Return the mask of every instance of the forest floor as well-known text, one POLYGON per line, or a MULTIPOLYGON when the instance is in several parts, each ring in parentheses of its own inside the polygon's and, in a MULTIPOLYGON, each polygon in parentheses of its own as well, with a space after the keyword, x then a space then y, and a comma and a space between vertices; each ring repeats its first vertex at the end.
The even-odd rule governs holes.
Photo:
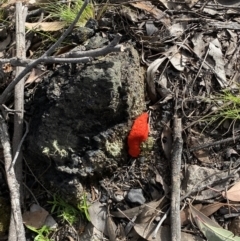
MULTIPOLYGON (((112 174, 97 181, 95 186, 86 188, 79 205, 75 206, 67 202, 64 196, 56 196, 42 184, 29 167, 27 161, 23 161, 22 176, 22 210, 27 240, 129 240, 133 241, 142 240, 240 240, 240 142, 240 93, 239 89, 240 79, 240 5, 237 0, 205 1, 200 0, 178 1, 137 1, 99 0, 88 5, 73 30, 51 54, 54 58, 67 53, 77 47, 84 47, 91 36, 98 35, 110 42, 121 36, 118 42, 122 45, 130 44, 138 51, 141 67, 144 71, 145 93, 146 127, 141 119, 141 128, 148 128, 148 140, 142 135, 141 156, 136 156, 130 150, 128 159, 124 165, 118 167, 112 174), (144 163, 144 154, 153 160, 159 158, 160 162, 144 163), (29 184, 26 180, 36 180, 36 185, 29 184)), ((22 1, 23 6, 27 6, 26 21, 25 51, 22 56, 16 48, 16 0, 0 2, 0 67, 0 101, 2 114, 8 125, 10 139, 15 154, 14 139, 15 128, 11 109, 15 109, 12 89, 5 95, 7 89, 19 73, 15 66, 29 67, 29 63, 24 62, 25 57, 31 60, 39 58, 59 39, 74 20, 84 1, 22 1)), ((3 144, 0 166, 0 240, 8 240, 10 213, 9 177, 6 171, 6 157, 3 144)), ((55 62, 46 62, 39 68, 31 68, 27 73, 24 86, 25 102, 29 109, 25 110, 26 120, 30 122, 28 95, 34 93, 47 72, 56 68, 55 62)), ((136 123, 140 120, 135 116, 136 121, 131 123, 136 123)), ((26 132, 25 127, 21 136, 26 132)))

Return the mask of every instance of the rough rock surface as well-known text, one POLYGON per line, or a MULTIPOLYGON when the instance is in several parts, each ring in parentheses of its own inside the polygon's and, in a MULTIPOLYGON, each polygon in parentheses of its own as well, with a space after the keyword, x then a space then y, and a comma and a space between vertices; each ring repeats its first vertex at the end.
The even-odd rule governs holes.
POLYGON ((39 174, 45 173, 44 177, 48 179, 55 185, 59 186, 59 181, 68 185, 68 190, 70 193, 69 183, 72 183, 74 187, 81 184, 80 180, 83 176, 102 175, 109 173, 121 164, 126 163, 128 159, 126 142, 126 138, 131 125, 130 121, 145 110, 144 89, 144 84, 142 71, 139 65, 139 58, 136 50, 131 47, 127 47, 125 51, 121 53, 114 53, 100 59, 84 65, 79 65, 74 68, 67 65, 59 67, 56 71, 45 77, 43 81, 38 87, 34 96, 34 100, 31 104, 34 108, 29 133, 25 150, 26 155, 33 168, 37 169, 39 174))

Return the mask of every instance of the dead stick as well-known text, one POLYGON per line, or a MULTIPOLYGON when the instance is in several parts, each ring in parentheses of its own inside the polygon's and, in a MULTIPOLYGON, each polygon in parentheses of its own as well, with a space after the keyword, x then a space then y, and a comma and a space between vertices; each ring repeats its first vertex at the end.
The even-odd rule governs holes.
POLYGON ((171 241, 177 241, 181 240, 181 232, 180 211, 180 178, 181 162, 183 145, 182 134, 182 126, 181 119, 176 116, 174 118, 174 137, 173 148, 171 157, 172 169, 172 182, 171 203, 171 241))
MULTIPOLYGON (((14 97, 14 107, 16 112, 14 114, 14 124, 13 145, 13 155, 15 155, 17 148, 22 137, 23 127, 24 100, 24 79, 20 79, 22 80, 15 86, 14 97)), ((25 20, 27 13, 27 8, 22 6, 22 2, 16 2, 16 49, 17 57, 24 59, 26 57, 25 48, 25 20)), ((21 209, 22 189, 22 157, 21 152, 16 163, 15 168, 14 167, 7 171, 8 172, 15 174, 15 177, 18 184, 16 192, 19 192, 18 195, 19 200, 14 200, 19 204, 18 208, 21 216, 21 209)), ((11 210, 11 217, 9 231, 9 235, 8 240, 15 241, 19 240, 18 234, 19 230, 19 225, 22 229, 23 236, 21 240, 25 240, 24 230, 23 223, 19 224, 14 215, 15 211, 16 213, 15 206, 12 205, 11 210)), ((23 67, 17 67, 16 72, 17 77, 23 69, 23 67)), ((9 189, 14 189, 14 187, 10 187, 13 183, 9 181, 9 189)))
MULTIPOLYGON (((23 132, 24 116, 24 83, 25 79, 23 77, 15 87, 14 92, 14 129, 12 149, 13 149, 13 156, 15 156, 20 142, 22 137, 23 132)), ((26 8, 22 6, 22 2, 17 2, 16 5, 16 53, 17 57, 24 59, 26 57, 25 40, 25 20, 27 11, 23 12, 26 8)), ((15 174, 20 186, 20 196, 21 198, 22 182, 22 162, 21 149, 16 162, 15 169, 15 174)), ((16 67, 16 76, 19 75, 24 68, 22 67, 16 67)))
MULTIPOLYGON (((106 55, 109 53, 116 52, 120 52, 124 51, 124 47, 123 46, 118 44, 115 46, 109 46, 112 44, 110 43, 111 44, 105 47, 87 51, 73 51, 56 57, 52 56, 45 57, 40 59, 40 63, 85 63, 91 61, 92 59, 93 58, 106 55)), ((0 63, 4 64, 9 63, 13 66, 21 66, 26 67, 36 61, 36 59, 21 59, 14 57, 13 58, 5 59, 0 59, 0 63)))
POLYGON ((236 135, 238 136, 235 136, 221 140, 213 142, 207 143, 197 146, 193 147, 189 150, 190 152, 206 148, 213 146, 214 146, 222 144, 229 142, 235 142, 235 141, 240 139, 240 135, 236 135))
POLYGON ((6 176, 10 194, 12 213, 13 218, 15 226, 18 229, 13 234, 11 228, 9 231, 9 236, 8 240, 11 241, 15 240, 20 241, 25 241, 25 232, 22 220, 22 217, 20 205, 19 185, 16 179, 14 168, 11 168, 12 160, 12 156, 10 142, 8 132, 8 128, 1 114, 0 117, 0 139, 3 149, 6 176))

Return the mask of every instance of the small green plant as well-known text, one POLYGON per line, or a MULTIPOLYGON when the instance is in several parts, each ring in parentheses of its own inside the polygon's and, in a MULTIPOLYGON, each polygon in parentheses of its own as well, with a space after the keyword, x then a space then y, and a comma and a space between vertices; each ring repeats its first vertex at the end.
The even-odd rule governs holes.
POLYGON ((6 20, 6 11, 3 7, 2 9, 0 5, 0 23, 6 24, 10 22, 6 20))
POLYGON ((89 205, 87 203, 87 198, 85 193, 84 193, 81 201, 79 205, 78 206, 78 210, 79 208, 80 212, 84 214, 85 217, 89 222, 90 220, 89 210, 88 212, 89 205))
MULTIPOLYGON (((61 3, 63 2, 55 3, 49 3, 46 8, 50 13, 52 17, 54 17, 60 19, 68 24, 68 25, 72 23, 82 6, 84 1, 82 0, 78 0, 71 5, 68 5, 61 3)), ((77 24, 79 26, 84 26, 86 22, 89 18, 94 18, 94 12, 92 4, 88 4, 88 5, 85 9, 77 24)))
POLYGON ((77 221, 77 218, 79 214, 79 211, 71 205, 67 203, 61 198, 56 195, 54 195, 54 199, 53 201, 49 201, 50 204, 53 204, 51 211, 51 213, 52 213, 56 212, 58 216, 59 217, 63 219, 63 221, 65 221, 69 223, 71 225, 77 221))
POLYGON ((53 230, 51 228, 44 225, 41 229, 37 229, 33 227, 29 226, 27 226, 27 228, 36 233, 37 233, 37 235, 34 239, 34 241, 53 241, 53 239, 49 239, 49 235, 51 234, 53 230))
POLYGON ((211 125, 216 122, 219 121, 218 125, 215 129, 219 127, 225 120, 231 120, 232 122, 229 128, 238 120, 240 120, 240 96, 232 94, 228 89, 221 94, 217 94, 213 99, 212 97, 210 101, 214 106, 212 112, 206 115, 205 117, 201 118, 201 120, 206 121, 207 121, 208 125, 211 125))
POLYGON ((79 216, 80 215, 81 215, 87 219, 89 222, 90 220, 90 218, 88 210, 89 206, 87 203, 87 201, 86 194, 83 194, 82 199, 77 208, 76 208, 71 205, 67 203, 61 198, 54 194, 53 201, 49 201, 48 203, 53 204, 51 211, 51 213, 57 213, 58 217, 62 218, 62 220, 67 222, 71 225, 73 225, 77 220, 79 216))

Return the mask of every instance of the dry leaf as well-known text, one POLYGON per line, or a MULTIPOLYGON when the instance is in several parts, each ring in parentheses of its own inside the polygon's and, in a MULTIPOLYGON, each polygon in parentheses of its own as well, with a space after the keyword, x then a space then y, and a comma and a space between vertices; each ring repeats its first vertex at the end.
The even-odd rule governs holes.
POLYGON ((56 21, 54 22, 50 22, 34 23, 28 23, 26 22, 25 24, 26 28, 31 29, 29 30, 34 30, 51 31, 56 31, 60 30, 65 27, 65 23, 60 21, 56 21))
POLYGON ((193 152, 193 153, 197 159, 201 162, 206 163, 211 163, 210 159, 209 158, 209 152, 207 150, 203 149, 204 150, 198 150, 193 152))
POLYGON ((222 193, 223 197, 229 199, 227 200, 236 201, 240 201, 240 182, 238 182, 233 185, 235 186, 232 186, 227 192, 227 196, 224 190, 222 193))
POLYGON ((25 83, 25 85, 29 86, 31 84, 35 82, 36 83, 40 81, 41 80, 40 77, 43 76, 44 73, 45 75, 46 71, 45 72, 39 69, 33 68, 28 78, 25 83))
POLYGON ((126 217, 130 219, 131 219, 135 216, 139 214, 141 212, 142 208, 145 204, 142 205, 138 207, 135 207, 130 209, 124 210, 120 212, 121 211, 115 211, 111 212, 111 215, 115 217, 122 218, 126 218, 126 217))
POLYGON ((194 53, 200 58, 203 58, 206 52, 207 44, 204 40, 203 42, 203 33, 199 33, 197 32, 191 40, 194 46, 193 49, 194 53))
POLYGON ((154 21, 147 21, 145 25, 147 34, 149 36, 153 35, 154 33, 158 31, 158 28, 156 28, 153 22, 154 21))
POLYGON ((129 20, 133 22, 137 22, 138 20, 137 14, 134 12, 133 12, 131 8, 124 7, 124 8, 120 10, 120 14, 129 20))
POLYGON ((7 64, 3 64, 2 68, 4 73, 9 73, 13 71, 12 65, 9 63, 5 63, 7 64))
POLYGON ((108 235, 110 241, 115 241, 116 239, 116 233, 117 227, 113 221, 110 215, 108 215, 106 222, 107 229, 108 235))
POLYGON ((30 226, 35 228, 37 229, 41 228, 44 224, 46 219, 49 214, 46 210, 39 206, 35 204, 33 204, 31 208, 33 210, 31 211, 24 212, 22 218, 23 218, 23 222, 26 226, 30 226))
POLYGON ((58 49, 57 50, 55 54, 53 55, 56 56, 70 52, 72 50, 73 50, 74 47, 77 47, 75 45, 71 44, 69 45, 68 45, 61 47, 58 49))
POLYGON ((240 217, 238 216, 239 217, 235 217, 231 222, 228 228, 229 230, 230 231, 234 233, 234 235, 236 235, 240 236, 240 217))
POLYGON ((166 195, 169 193, 170 189, 169 187, 163 179, 158 170, 154 168, 150 167, 153 172, 155 173, 156 177, 156 182, 160 183, 161 184, 165 194, 166 195))
POLYGON ((233 241, 240 241, 240 237, 236 236, 231 232, 225 229, 224 229, 217 223, 212 220, 196 209, 191 205, 190 204, 191 213, 193 217, 195 222, 200 230, 205 236, 208 240, 215 241, 226 241, 224 240, 233 241))
POLYGON ((5 39, 1 42, 0 43, 0 51, 1 51, 5 50, 8 45, 9 45, 11 41, 11 37, 10 34, 8 34, 6 39, 5 39))
POLYGON ((141 1, 143 2, 130 3, 132 6, 142 10, 146 11, 151 14, 154 18, 158 19, 166 26, 170 26, 171 22, 170 19, 167 14, 166 14, 159 9, 155 6, 149 1, 141 1))
POLYGON ((172 146, 172 131, 169 126, 170 124, 170 122, 168 122, 164 127, 162 132, 161 137, 162 148, 166 157, 170 160, 171 156, 172 146))
MULTIPOLYGON (((189 223, 190 221, 190 211, 188 206, 187 208, 186 208, 180 212, 180 215, 181 225, 185 225, 189 223)), ((193 206, 198 210, 200 210, 202 208, 202 204, 198 204, 193 206)))
MULTIPOLYGON (((211 163, 211 160, 209 158, 209 151, 206 149, 201 149, 199 150, 193 152, 193 153, 196 158, 201 162, 206 163, 211 163)), ((196 146, 202 143, 198 143, 198 141, 199 139, 192 136, 190 139, 190 142, 191 146, 196 146)))
POLYGON ((103 235, 101 231, 100 231, 95 227, 91 224, 93 223, 88 223, 86 227, 85 226, 84 231, 81 235, 80 233, 80 237, 79 240, 82 241, 98 240, 102 240, 103 235))
POLYGON ((170 33, 171 36, 173 37, 177 37, 181 36, 184 32, 186 27, 186 25, 182 23, 178 23, 171 25, 168 29, 170 33))
POLYGON ((226 6, 236 6, 240 5, 240 4, 239 0, 216 0, 218 3, 226 6))
POLYGON ((202 207, 200 210, 205 216, 209 216, 216 212, 217 211, 223 206, 227 204, 217 202, 216 203, 210 204, 202 207))
POLYGON ((173 66, 173 67, 179 71, 183 71, 186 64, 187 58, 187 57, 180 52, 180 50, 177 45, 174 45, 165 53, 164 54, 169 60, 173 66))
POLYGON ((218 39, 215 39, 209 43, 209 53, 208 53, 212 58, 214 62, 213 68, 214 68, 216 75, 217 73, 216 77, 221 87, 226 87, 227 85, 227 83, 225 71, 225 63, 223 57, 223 55, 221 49, 221 45, 218 39))
POLYGON ((147 70, 147 86, 148 94, 150 98, 153 102, 156 102, 157 100, 157 95, 155 85, 155 79, 156 73, 159 67, 164 61, 167 58, 165 57, 157 59, 150 64, 147 70))
MULTIPOLYGON (((165 226, 161 227, 160 228, 157 233, 156 238, 153 238, 153 233, 156 227, 156 224, 150 223, 152 224, 145 223, 147 224, 135 224, 134 228, 135 230, 140 236, 149 241, 166 241, 171 240, 171 231, 169 226, 165 226)), ((203 241, 203 239, 197 236, 192 235, 187 233, 181 232, 181 241, 203 241)))
POLYGON ((103 204, 97 201, 98 202, 93 203, 88 209, 91 222, 98 230, 102 232, 106 235, 108 235, 107 227, 106 225, 107 213, 107 209, 106 205, 103 204))
POLYGON ((227 29, 227 31, 231 37, 230 42, 229 40, 229 45, 227 49, 225 54, 226 56, 234 54, 234 53, 236 50, 238 46, 237 42, 238 40, 238 36, 234 31, 227 29))
POLYGON ((200 211, 195 208, 195 207, 190 204, 189 203, 190 209, 192 216, 197 224, 200 222, 204 222, 216 228, 221 228, 221 226, 217 223, 206 216, 200 211))
POLYGON ((164 201, 165 199, 164 197, 157 201, 152 201, 144 205, 141 206, 145 206, 142 209, 142 210, 137 217, 136 222, 137 223, 149 223, 151 219, 155 216, 159 215, 160 211, 159 209, 160 203, 161 205, 164 201))

